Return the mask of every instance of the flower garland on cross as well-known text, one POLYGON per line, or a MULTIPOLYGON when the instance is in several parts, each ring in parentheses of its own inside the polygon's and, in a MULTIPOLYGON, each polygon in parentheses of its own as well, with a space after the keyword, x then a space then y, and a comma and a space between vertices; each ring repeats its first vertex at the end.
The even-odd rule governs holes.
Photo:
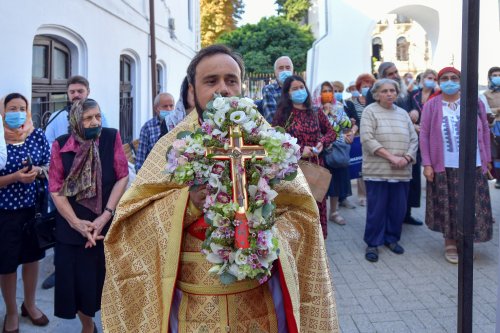
POLYGON ((222 283, 227 284, 246 279, 256 279, 262 284, 270 278, 273 263, 279 256, 279 247, 275 222, 275 207, 274 200, 278 194, 273 188, 282 180, 289 181, 293 180, 297 174, 298 162, 300 158, 300 148, 297 144, 297 139, 292 137, 282 129, 270 127, 259 114, 253 101, 249 98, 231 97, 223 97, 217 95, 207 104, 201 127, 194 132, 181 132, 168 150, 166 171, 176 183, 190 186, 191 190, 205 183, 208 191, 204 206, 204 220, 208 226, 202 248, 202 252, 213 266, 208 273, 218 274, 222 283))

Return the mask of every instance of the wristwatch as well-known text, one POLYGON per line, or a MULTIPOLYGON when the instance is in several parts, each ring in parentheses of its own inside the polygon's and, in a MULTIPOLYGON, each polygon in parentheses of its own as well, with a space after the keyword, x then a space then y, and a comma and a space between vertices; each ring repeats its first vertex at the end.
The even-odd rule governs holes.
POLYGON ((111 209, 107 207, 103 210, 110 212, 108 213, 110 213, 113 218, 115 214, 115 210, 111 209))

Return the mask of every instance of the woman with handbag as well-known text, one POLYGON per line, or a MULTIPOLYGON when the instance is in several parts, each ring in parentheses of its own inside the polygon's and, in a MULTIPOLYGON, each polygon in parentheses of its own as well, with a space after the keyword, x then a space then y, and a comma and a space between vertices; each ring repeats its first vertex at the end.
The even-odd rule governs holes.
POLYGON ((357 126, 353 127, 349 115, 345 112, 343 104, 334 98, 335 87, 329 81, 325 81, 314 90, 313 97, 313 103, 314 107, 318 112, 322 112, 326 115, 333 130, 336 134, 336 140, 323 153, 325 163, 332 175, 327 195, 330 199, 330 210, 329 219, 335 223, 342 225, 346 224, 345 219, 339 214, 338 209, 339 197, 345 199, 352 194, 349 170, 349 156, 350 148, 357 126))
POLYGON ((82 325, 82 333, 98 332, 92 318, 99 309, 105 274, 104 249, 102 240, 110 226, 115 208, 127 185, 128 175, 128 162, 124 152, 119 133, 114 129, 101 127, 101 112, 98 103, 90 98, 73 104, 69 114, 70 134, 62 135, 53 142, 49 174, 49 189, 57 210, 56 219, 56 243, 55 272, 56 276, 54 312, 57 317, 68 319, 74 319, 77 313, 82 325))
POLYGON ((27 100, 22 94, 12 93, 4 97, 2 114, 4 121, 5 140, 7 144, 7 162, 4 169, 0 170, 0 279, 3 298, 5 303, 6 311, 3 326, 3 331, 8 333, 19 332, 19 322, 16 298, 17 266, 22 265, 22 270, 24 290, 24 301, 21 306, 21 314, 28 317, 35 326, 46 326, 49 322, 48 318, 35 305, 35 295, 39 265, 38 261, 45 256, 45 251, 39 248, 34 232, 30 227, 34 223, 37 192, 35 178, 42 177, 43 171, 42 166, 47 165, 50 157, 50 151, 48 143, 42 130, 34 128, 27 100))
MULTIPOLYGON (((317 112, 312 109, 311 97, 304 80, 300 77, 294 75, 287 78, 283 84, 282 93, 273 122, 273 126, 279 126, 284 127, 289 134, 297 138, 297 143, 301 146, 302 160, 306 160, 311 162, 318 163, 321 167, 324 164, 323 159, 318 157, 324 147, 329 146, 335 139, 335 135, 326 116, 321 112, 317 112)), ((325 240, 327 236, 327 224, 326 197, 319 201, 316 198, 320 215, 320 221, 322 229, 325 240)))
POLYGON ((381 79, 374 84, 371 91, 376 102, 371 104, 363 111, 361 123, 361 137, 363 156, 363 163, 362 170, 367 192, 367 213, 364 240, 367 245, 365 256, 366 260, 373 262, 378 261, 378 246, 385 245, 394 253, 399 254, 404 253, 404 249, 398 243, 400 239, 403 221, 406 211, 406 206, 410 180, 412 176, 412 163, 415 163, 418 144, 418 138, 411 120, 407 112, 394 104, 399 92, 399 85, 396 81, 389 79, 381 79))

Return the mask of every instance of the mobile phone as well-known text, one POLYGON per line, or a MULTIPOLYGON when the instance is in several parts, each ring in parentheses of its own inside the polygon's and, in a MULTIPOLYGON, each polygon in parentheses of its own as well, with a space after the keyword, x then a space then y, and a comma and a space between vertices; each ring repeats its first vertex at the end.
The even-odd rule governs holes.
POLYGON ((318 154, 319 150, 315 147, 313 147, 312 150, 314 154, 318 154))
POLYGON ((28 168, 27 172, 28 170, 28 172, 32 170, 33 164, 31 156, 28 153, 26 161, 26 165, 28 168))

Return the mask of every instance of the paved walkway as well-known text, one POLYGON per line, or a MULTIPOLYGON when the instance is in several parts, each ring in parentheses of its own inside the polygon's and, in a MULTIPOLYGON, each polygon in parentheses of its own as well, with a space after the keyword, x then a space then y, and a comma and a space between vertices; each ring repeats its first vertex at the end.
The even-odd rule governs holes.
MULTIPOLYGON (((343 333, 372 332, 415 332, 420 333, 429 332, 436 333, 457 331, 457 265, 450 264, 444 260, 444 242, 441 234, 431 231, 425 226, 404 225, 400 244, 406 249, 404 255, 396 255, 386 248, 379 248, 379 262, 371 263, 364 259, 364 252, 366 245, 363 240, 366 211, 363 206, 352 209, 341 208, 340 212, 347 221, 347 225, 341 226, 329 222, 329 234, 327 242, 327 250, 333 275, 340 324, 343 333)), ((495 223, 493 241, 475 245, 473 333, 491 333, 495 331, 497 282, 499 244, 498 223, 495 223)), ((500 221, 500 190, 494 189, 490 182, 490 191, 494 208, 493 213, 496 221, 500 221)), ((412 215, 423 220, 425 215, 425 190, 423 190, 422 207, 414 210, 412 215)), ((356 194, 350 200, 356 203, 356 194)))
MULTIPOLYGON (((443 240, 441 234, 432 232, 425 226, 414 226, 404 225, 401 244, 406 250, 405 254, 399 256, 392 253, 387 248, 381 248, 378 263, 369 263, 364 258, 365 245, 362 239, 365 221, 365 207, 358 207, 354 209, 341 208, 340 212, 347 221, 346 227, 329 223, 329 236, 327 242, 327 248, 336 291, 336 297, 340 324, 343 333, 374 332, 403 332, 431 333, 456 332, 457 310, 457 266, 447 263, 443 256, 443 240)), ((475 246, 476 259, 474 263, 474 302, 473 333, 494 332, 496 320, 495 316, 497 284, 498 254, 498 224, 495 224, 493 241, 475 246)), ((53 316, 53 289, 43 291, 40 287, 37 291, 37 304, 48 316, 51 321, 48 327, 42 328, 35 327, 25 318, 20 319, 20 332, 78 333, 82 330, 78 319, 62 320, 53 316)), ((51 250, 41 264, 39 285, 52 269, 52 253, 51 250)), ((500 190, 496 190, 491 186, 492 199, 496 221, 500 221, 500 190)), ((18 282, 18 305, 22 303, 22 280, 18 282)), ((414 209, 414 216, 424 219, 424 208, 414 209)), ((0 318, 2 325, 5 311, 3 300, 0 304, 0 318)), ((350 199, 355 202, 356 194, 350 199)), ((353 192, 356 186, 353 182, 353 192)))

